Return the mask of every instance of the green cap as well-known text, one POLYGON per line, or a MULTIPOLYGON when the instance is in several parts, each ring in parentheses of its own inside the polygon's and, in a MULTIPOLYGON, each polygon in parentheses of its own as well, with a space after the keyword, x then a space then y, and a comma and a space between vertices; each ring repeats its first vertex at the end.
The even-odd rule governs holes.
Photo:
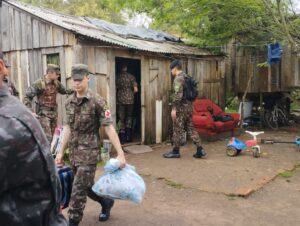
POLYGON ((47 67, 47 71, 56 71, 60 70, 59 66, 55 64, 48 64, 47 67))
POLYGON ((74 80, 81 80, 85 77, 83 76, 89 75, 88 66, 84 64, 77 64, 73 66, 72 69, 71 75, 74 80))

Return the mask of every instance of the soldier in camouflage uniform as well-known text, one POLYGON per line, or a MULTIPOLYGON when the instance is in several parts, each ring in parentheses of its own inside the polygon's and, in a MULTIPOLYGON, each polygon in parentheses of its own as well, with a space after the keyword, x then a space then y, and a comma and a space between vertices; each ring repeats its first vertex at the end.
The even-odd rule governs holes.
POLYGON ((87 196, 101 204, 102 208, 98 221, 105 221, 109 219, 111 209, 115 201, 111 199, 100 197, 93 192, 91 188, 94 183, 94 179, 97 163, 100 157, 99 146, 100 148, 99 137, 100 137, 99 130, 101 125, 104 126, 105 131, 116 149, 118 154, 118 158, 123 168, 125 165, 125 157, 117 134, 114 128, 110 112, 104 99, 97 94, 88 89, 89 76, 88 67, 82 64, 77 64, 72 67, 72 76, 75 93, 66 100, 66 116, 64 124, 64 135, 61 149, 56 157, 57 166, 63 164, 63 159, 64 151, 68 144, 70 153, 70 160, 74 175, 74 179, 69 208, 69 218, 70 226, 77 226, 82 219, 85 206, 87 200, 87 196))
POLYGON ((31 111, 36 113, 34 115, 38 118, 45 133, 47 137, 49 142, 51 143, 54 132, 57 125, 57 106, 56 99, 57 93, 64 94, 70 94, 74 91, 65 89, 65 87, 58 81, 59 73, 59 68, 57 65, 49 64, 47 68, 47 72, 46 76, 37 80, 26 90, 26 94, 24 98, 24 103, 31 111), (34 112, 32 105, 33 97, 37 97, 36 108, 34 112))
POLYGON ((117 104, 118 112, 117 112, 119 120, 120 128, 119 135, 121 142, 121 143, 125 143, 125 141, 129 142, 132 141, 132 116, 134 105, 134 93, 138 92, 138 89, 135 77, 131 74, 127 72, 127 65, 123 64, 121 69, 121 73, 118 76, 116 84, 117 94, 117 104))
POLYGON ((1 183, 0 190, 0 213, 1 225, 10 226, 67 226, 67 222, 59 212, 61 193, 60 183, 50 151, 50 146, 38 122, 21 102, 10 94, 8 88, 3 81, 3 77, 7 72, 1 51, 0 54, 0 147, 0 179, 1 183))
POLYGON ((8 87, 9 91, 11 94, 12 95, 18 97, 19 97, 19 93, 15 86, 13 82, 8 79, 8 76, 5 76, 3 80, 4 84, 5 82, 7 87, 8 87))
POLYGON ((175 77, 173 87, 174 92, 172 98, 172 108, 171 115, 173 123, 173 143, 174 145, 173 150, 167 153, 163 154, 163 157, 168 158, 180 158, 180 152, 179 150, 181 142, 182 132, 186 129, 187 133, 192 139, 194 143, 197 147, 196 152, 193 156, 196 158, 200 158, 206 155, 204 150, 201 145, 201 140, 198 134, 193 125, 192 118, 193 106, 191 101, 186 100, 183 96, 183 90, 185 79, 186 74, 182 71, 182 63, 178 60, 173 60, 170 66, 171 74, 175 77))

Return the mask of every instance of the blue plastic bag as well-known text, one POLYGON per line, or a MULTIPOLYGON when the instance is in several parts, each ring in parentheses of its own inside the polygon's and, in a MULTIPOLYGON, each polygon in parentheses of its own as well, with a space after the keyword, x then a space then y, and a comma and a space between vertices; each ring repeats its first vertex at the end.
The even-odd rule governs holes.
POLYGON ((141 176, 137 174, 134 166, 127 164, 124 168, 120 169, 120 162, 116 159, 110 159, 104 167, 104 173, 93 186, 92 189, 97 195, 114 199, 128 200, 138 204, 142 202, 144 194, 146 189, 144 181, 141 176))

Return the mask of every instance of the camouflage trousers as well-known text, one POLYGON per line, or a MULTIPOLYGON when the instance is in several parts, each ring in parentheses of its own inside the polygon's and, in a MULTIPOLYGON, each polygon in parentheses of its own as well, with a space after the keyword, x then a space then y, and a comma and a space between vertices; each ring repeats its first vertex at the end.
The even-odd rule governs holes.
POLYGON ((74 166, 73 164, 72 169, 74 174, 74 178, 71 196, 68 213, 69 213, 69 218, 75 221, 81 221, 83 216, 83 211, 84 211, 87 200, 87 196, 93 200, 98 202, 98 203, 102 204, 103 198, 97 195, 93 192, 91 188, 94 183, 94 179, 96 168, 96 164, 92 164, 94 165, 86 165, 74 166))
POLYGON ((132 116, 134 105, 132 104, 119 104, 118 107, 118 115, 120 126, 120 130, 125 130, 125 128, 132 128, 132 116))
POLYGON ((50 144, 51 144, 52 140, 55 130, 55 129, 57 125, 57 113, 58 112, 54 111, 41 110, 38 115, 39 115, 39 118, 38 118, 42 128, 50 144))
POLYGON ((174 147, 179 149, 181 145, 181 143, 184 131, 186 131, 188 136, 190 137, 197 146, 201 146, 201 139, 198 134, 193 125, 192 118, 192 106, 185 106, 176 111, 176 118, 174 122, 173 120, 173 138, 172 136, 174 147))

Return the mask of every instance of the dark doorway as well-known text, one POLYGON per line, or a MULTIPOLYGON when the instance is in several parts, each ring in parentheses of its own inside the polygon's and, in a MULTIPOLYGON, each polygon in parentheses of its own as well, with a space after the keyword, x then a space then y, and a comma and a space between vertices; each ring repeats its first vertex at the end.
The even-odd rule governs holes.
MULTIPOLYGON (((139 60, 132 59, 126 58, 116 57, 115 62, 116 62, 115 66, 116 76, 116 82, 120 73, 122 64, 126 63, 127 67, 127 71, 134 76, 138 85, 138 91, 135 95, 134 99, 133 120, 132 130, 133 134, 133 142, 141 142, 141 84, 141 61, 139 60)), ((119 122, 119 119, 117 114, 117 122, 119 122)), ((118 111, 118 104, 117 106, 116 105, 118 111)))

